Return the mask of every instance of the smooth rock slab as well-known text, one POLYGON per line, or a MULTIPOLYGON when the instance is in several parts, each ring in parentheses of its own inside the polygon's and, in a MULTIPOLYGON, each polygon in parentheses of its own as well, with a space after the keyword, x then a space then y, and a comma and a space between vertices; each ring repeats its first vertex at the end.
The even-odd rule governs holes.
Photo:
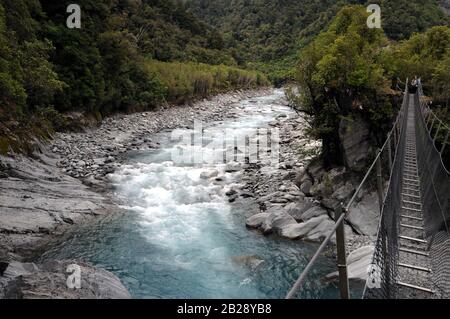
POLYGON ((249 217, 246 221, 246 226, 250 228, 258 228, 262 225, 269 215, 268 213, 260 213, 249 217))
POLYGON ((269 234, 273 232, 277 232, 278 233, 282 231, 282 228, 288 225, 297 224, 296 220, 285 211, 283 210, 279 210, 281 211, 274 212, 269 214, 264 222, 261 227, 264 234, 269 234))
MULTIPOLYGON (((365 246, 357 249, 348 255, 347 260, 348 279, 358 281, 361 283, 365 283, 368 277, 368 272, 370 264, 371 265, 375 247, 373 246, 365 246)), ((333 272, 324 277, 327 280, 338 280, 338 272, 333 272)))
POLYGON ((307 221, 311 219, 312 218, 327 214, 327 211, 321 207, 317 206, 313 206, 302 214, 301 218, 303 221, 307 221))
POLYGON ((354 228, 359 234, 370 236, 374 236, 377 235, 379 223, 380 215, 379 211, 378 198, 376 191, 370 194, 365 196, 362 201, 351 207, 347 220, 354 228))
POLYGON ((302 217, 303 213, 310 209, 310 208, 314 206, 313 202, 309 200, 307 200, 303 202, 295 202, 288 204, 285 208, 290 215, 295 219, 298 221, 302 221, 302 217))
POLYGON ((300 239, 304 237, 316 227, 321 222, 322 218, 323 217, 317 217, 319 218, 314 218, 306 222, 298 224, 292 224, 282 228, 280 235, 283 237, 291 239, 300 239))
POLYGON ((86 263, 77 261, 66 260, 64 261, 52 261, 39 265, 32 263, 11 262, 6 269, 2 277, 0 277, 2 290, 0 292, 0 296, 7 298, 40 299, 130 299, 131 295, 116 276, 105 270, 94 267, 86 263), (81 287, 78 289, 70 289, 67 284, 68 276, 73 272, 68 272, 68 265, 77 265, 80 270, 81 287))

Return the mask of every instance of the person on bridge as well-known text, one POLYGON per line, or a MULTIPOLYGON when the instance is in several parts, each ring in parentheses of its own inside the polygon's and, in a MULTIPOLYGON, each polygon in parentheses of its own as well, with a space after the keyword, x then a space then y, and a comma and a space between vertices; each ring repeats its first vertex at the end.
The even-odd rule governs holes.
POLYGON ((419 82, 417 81, 419 81, 417 77, 418 76, 416 76, 412 79, 411 84, 409 91, 411 94, 415 94, 417 91, 419 82))

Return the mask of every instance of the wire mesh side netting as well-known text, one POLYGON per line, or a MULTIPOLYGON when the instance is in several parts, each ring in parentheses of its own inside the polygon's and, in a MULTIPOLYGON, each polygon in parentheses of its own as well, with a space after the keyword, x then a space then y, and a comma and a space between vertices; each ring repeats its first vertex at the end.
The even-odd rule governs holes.
POLYGON ((430 250, 430 255, 432 266, 433 283, 435 291, 436 297, 446 298, 450 298, 450 235, 449 231, 450 223, 450 173, 446 168, 441 157, 442 146, 447 143, 446 138, 448 130, 420 98, 420 91, 415 97, 416 101, 416 116, 417 120, 416 127, 418 163, 422 196, 422 210, 424 221, 424 226, 430 250), (443 130, 445 134, 441 134, 443 130))
POLYGON ((404 98, 398 119, 390 136, 387 143, 392 146, 391 151, 387 147, 388 155, 384 157, 388 159, 388 165, 391 169, 390 171, 389 182, 384 199, 375 249, 371 267, 369 271, 369 276, 363 297, 366 299, 389 299, 396 298, 398 291, 398 287, 396 284, 398 257, 398 243, 399 223, 398 216, 400 216, 401 204, 401 195, 404 153, 406 138, 406 124, 409 101, 409 95, 406 93, 404 98))

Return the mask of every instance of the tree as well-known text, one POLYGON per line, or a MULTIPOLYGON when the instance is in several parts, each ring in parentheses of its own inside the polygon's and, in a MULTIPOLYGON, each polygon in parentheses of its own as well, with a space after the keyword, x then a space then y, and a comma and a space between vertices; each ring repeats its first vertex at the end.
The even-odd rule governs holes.
POLYGON ((381 49, 388 41, 380 29, 368 29, 366 23, 368 15, 363 6, 347 6, 341 9, 326 31, 322 33, 308 46, 301 53, 297 76, 297 81, 301 90, 300 95, 296 97, 291 95, 291 101, 297 110, 309 116, 310 122, 310 132, 314 137, 323 140, 322 156, 326 166, 344 164, 343 149, 339 134, 341 119, 350 118, 357 114, 361 115, 369 124, 373 132, 381 132, 392 117, 392 106, 384 96, 385 90, 390 86, 382 66, 378 61, 381 49))

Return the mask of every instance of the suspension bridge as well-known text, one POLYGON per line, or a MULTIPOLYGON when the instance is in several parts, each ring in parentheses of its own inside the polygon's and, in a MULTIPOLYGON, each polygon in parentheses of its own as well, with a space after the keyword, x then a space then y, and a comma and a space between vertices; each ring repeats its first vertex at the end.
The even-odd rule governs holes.
POLYGON ((448 226, 450 222, 450 174, 443 161, 443 155, 449 142, 450 128, 431 110, 423 93, 422 85, 420 82, 415 93, 411 93, 407 84, 404 93, 403 102, 391 131, 353 196, 345 206, 341 205, 335 212, 335 226, 319 247, 287 295, 287 299, 295 298, 307 279, 316 262, 328 245, 332 237, 336 234, 337 265, 339 276, 340 297, 344 299, 350 298, 350 289, 347 270, 344 224, 347 216, 351 213, 360 192, 376 185, 380 210, 380 221, 372 263, 368 269, 368 277, 362 298, 370 299, 421 298, 419 299, 450 298, 450 234, 448 226))

